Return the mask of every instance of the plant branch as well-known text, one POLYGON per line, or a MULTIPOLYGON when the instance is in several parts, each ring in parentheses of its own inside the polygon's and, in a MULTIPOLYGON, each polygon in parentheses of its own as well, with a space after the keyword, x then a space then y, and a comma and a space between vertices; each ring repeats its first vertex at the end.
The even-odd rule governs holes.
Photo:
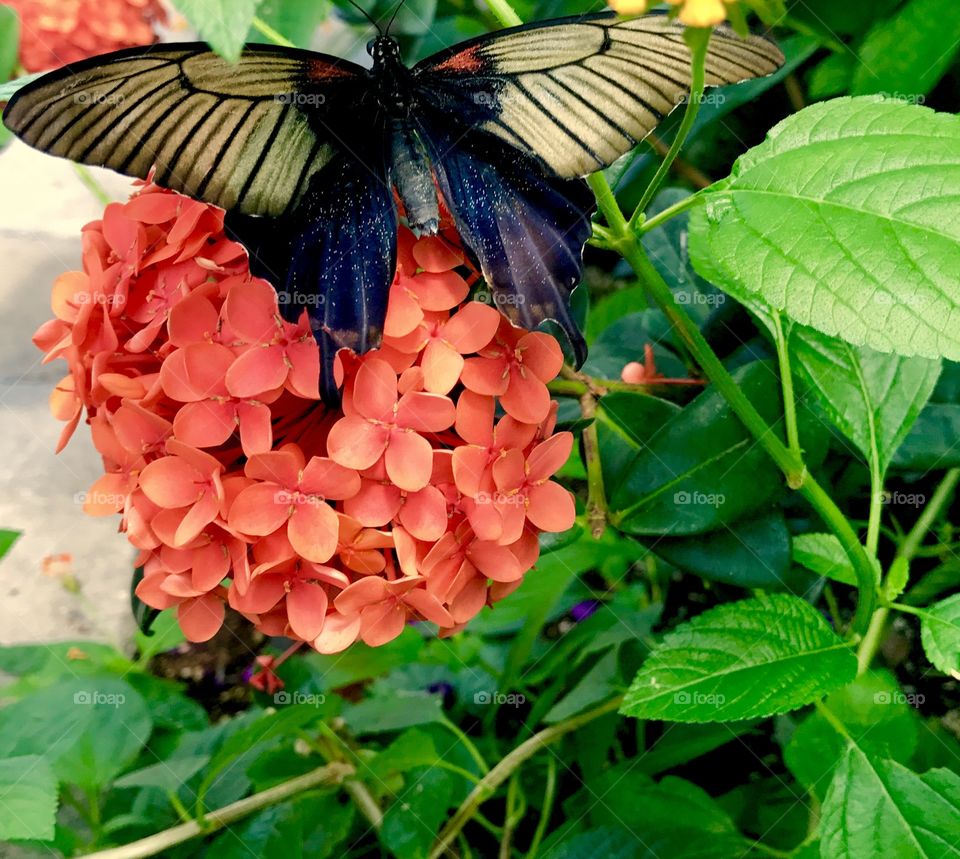
POLYGON ((617 709, 623 700, 619 696, 592 710, 551 726, 537 733, 508 753, 473 789, 441 831, 429 855, 429 859, 437 859, 447 851, 463 828, 483 802, 487 800, 517 769, 521 764, 554 741, 588 723, 617 709))
POLYGON ((298 47, 293 43, 259 17, 255 16, 252 22, 253 28, 266 38, 276 45, 291 48, 298 47))
POLYGON ((584 462, 587 474, 588 494, 586 509, 586 519, 592 538, 599 540, 606 531, 608 508, 605 490, 596 419, 597 401, 593 393, 586 391, 580 398, 581 413, 586 424, 581 435, 584 462))
POLYGON ((87 855, 89 859, 138 859, 157 855, 173 847, 198 837, 209 835, 254 812, 281 802, 300 793, 320 786, 340 784, 355 771, 351 766, 341 763, 331 763, 295 778, 205 814, 203 826, 197 820, 172 827, 121 847, 111 848, 87 855))

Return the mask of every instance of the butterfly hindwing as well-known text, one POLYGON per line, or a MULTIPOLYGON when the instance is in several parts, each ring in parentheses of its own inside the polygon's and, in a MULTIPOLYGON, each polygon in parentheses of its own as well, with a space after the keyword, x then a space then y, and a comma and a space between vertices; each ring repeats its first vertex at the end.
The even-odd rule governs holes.
POLYGON ((439 116, 422 116, 421 134, 432 157, 438 184, 463 240, 476 259, 500 309, 515 322, 531 329, 552 318, 564 329, 579 360, 583 359, 585 343, 569 311, 570 292, 583 279, 582 249, 591 232, 590 215, 595 205, 593 194, 581 179, 563 179, 546 174, 537 162, 515 153, 504 160, 498 141, 484 134, 469 135, 439 116))
POLYGON ((349 123, 347 109, 357 101, 366 86, 363 68, 338 58, 305 51, 249 45, 237 64, 231 65, 199 42, 126 50, 88 60, 49 74, 16 93, 4 113, 4 123, 27 143, 50 154, 144 178, 155 165, 157 183, 211 203, 249 214, 279 216, 296 208, 315 176, 331 161, 339 145, 340 127, 349 123))
POLYGON ((338 155, 312 185, 298 213, 289 219, 279 220, 228 215, 227 225, 250 252, 253 271, 277 285, 281 314, 290 321, 297 321, 306 310, 321 351, 321 388, 326 399, 336 400, 336 387, 333 376, 333 360, 338 350, 345 347, 361 353, 380 344, 388 296, 396 265, 397 214, 382 158, 371 152, 361 159, 353 155, 338 155))
MULTIPOLYGON (((648 135, 690 90, 690 53, 683 37, 683 26, 660 13, 621 21, 609 12, 512 28, 473 39, 424 60, 412 69, 424 100, 458 112, 471 125, 538 159, 550 171, 562 177, 582 176, 610 165, 648 135)), ((773 73, 783 62, 782 52, 771 42, 757 35, 742 39, 729 27, 718 27, 711 38, 706 65, 707 86, 728 84, 773 73)))

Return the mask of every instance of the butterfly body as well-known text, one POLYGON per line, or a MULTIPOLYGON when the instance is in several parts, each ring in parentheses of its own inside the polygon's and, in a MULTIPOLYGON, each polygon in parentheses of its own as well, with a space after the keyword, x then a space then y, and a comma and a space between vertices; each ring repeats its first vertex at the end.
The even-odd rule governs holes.
MULTIPOLYGON (((551 318, 563 328, 579 356, 585 345, 569 312, 569 295, 582 278, 582 249, 590 234, 594 201, 581 176, 609 165, 645 137, 682 99, 689 87, 689 54, 679 25, 660 14, 625 20, 601 13, 529 25, 475 38, 407 67, 395 39, 381 35, 369 44, 372 68, 313 52, 251 44, 232 67, 202 44, 174 44, 117 52, 50 73, 19 91, 4 110, 4 123, 30 145, 55 155, 145 178, 155 169, 155 182, 228 209, 227 224, 247 246, 255 269, 278 287, 283 312, 295 320, 306 308, 323 354, 323 390, 334 394, 333 357, 341 346, 363 351, 379 343, 396 258, 397 194, 410 227, 425 234, 438 231, 441 197, 465 246, 506 314, 530 329, 551 318)), ((720 28, 714 33, 706 65, 707 85, 725 84, 773 72, 784 59, 773 43, 720 28)))

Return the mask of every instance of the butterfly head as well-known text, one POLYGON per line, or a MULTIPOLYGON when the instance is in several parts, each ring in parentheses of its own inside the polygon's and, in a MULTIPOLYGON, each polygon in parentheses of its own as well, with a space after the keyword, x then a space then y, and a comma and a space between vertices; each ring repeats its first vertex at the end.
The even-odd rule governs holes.
POLYGON ((392 36, 380 35, 368 41, 367 47, 367 51, 373 59, 375 67, 379 67, 398 64, 402 65, 400 49, 399 43, 392 36))

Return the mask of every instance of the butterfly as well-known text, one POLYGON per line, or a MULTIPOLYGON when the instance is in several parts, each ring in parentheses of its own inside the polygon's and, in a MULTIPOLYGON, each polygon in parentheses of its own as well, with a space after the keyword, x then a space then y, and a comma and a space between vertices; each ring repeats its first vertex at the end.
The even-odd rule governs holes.
MULTIPOLYGON (((306 50, 251 44, 233 65, 201 43, 165 44, 110 53, 51 72, 18 91, 4 111, 3 123, 27 143, 44 152, 144 179, 153 172, 155 183, 227 209, 229 226, 251 253, 251 265, 279 289, 281 313, 294 322, 306 308, 323 357, 322 389, 335 397, 334 356, 344 346, 361 353, 379 344, 397 259, 398 198, 409 226, 419 235, 438 232, 441 196, 464 245, 507 316, 530 329, 549 319, 561 325, 580 360, 585 348, 569 307, 570 293, 583 277, 582 249, 590 234, 594 199, 582 177, 610 165, 644 139, 690 90, 690 54, 680 25, 662 13, 622 20, 608 11, 524 25, 467 40, 408 67, 402 61, 399 43, 383 31, 367 45, 373 67, 306 50)), ((783 64, 783 54, 770 40, 721 27, 714 31, 706 61, 706 85, 723 85, 770 74, 783 64)))

